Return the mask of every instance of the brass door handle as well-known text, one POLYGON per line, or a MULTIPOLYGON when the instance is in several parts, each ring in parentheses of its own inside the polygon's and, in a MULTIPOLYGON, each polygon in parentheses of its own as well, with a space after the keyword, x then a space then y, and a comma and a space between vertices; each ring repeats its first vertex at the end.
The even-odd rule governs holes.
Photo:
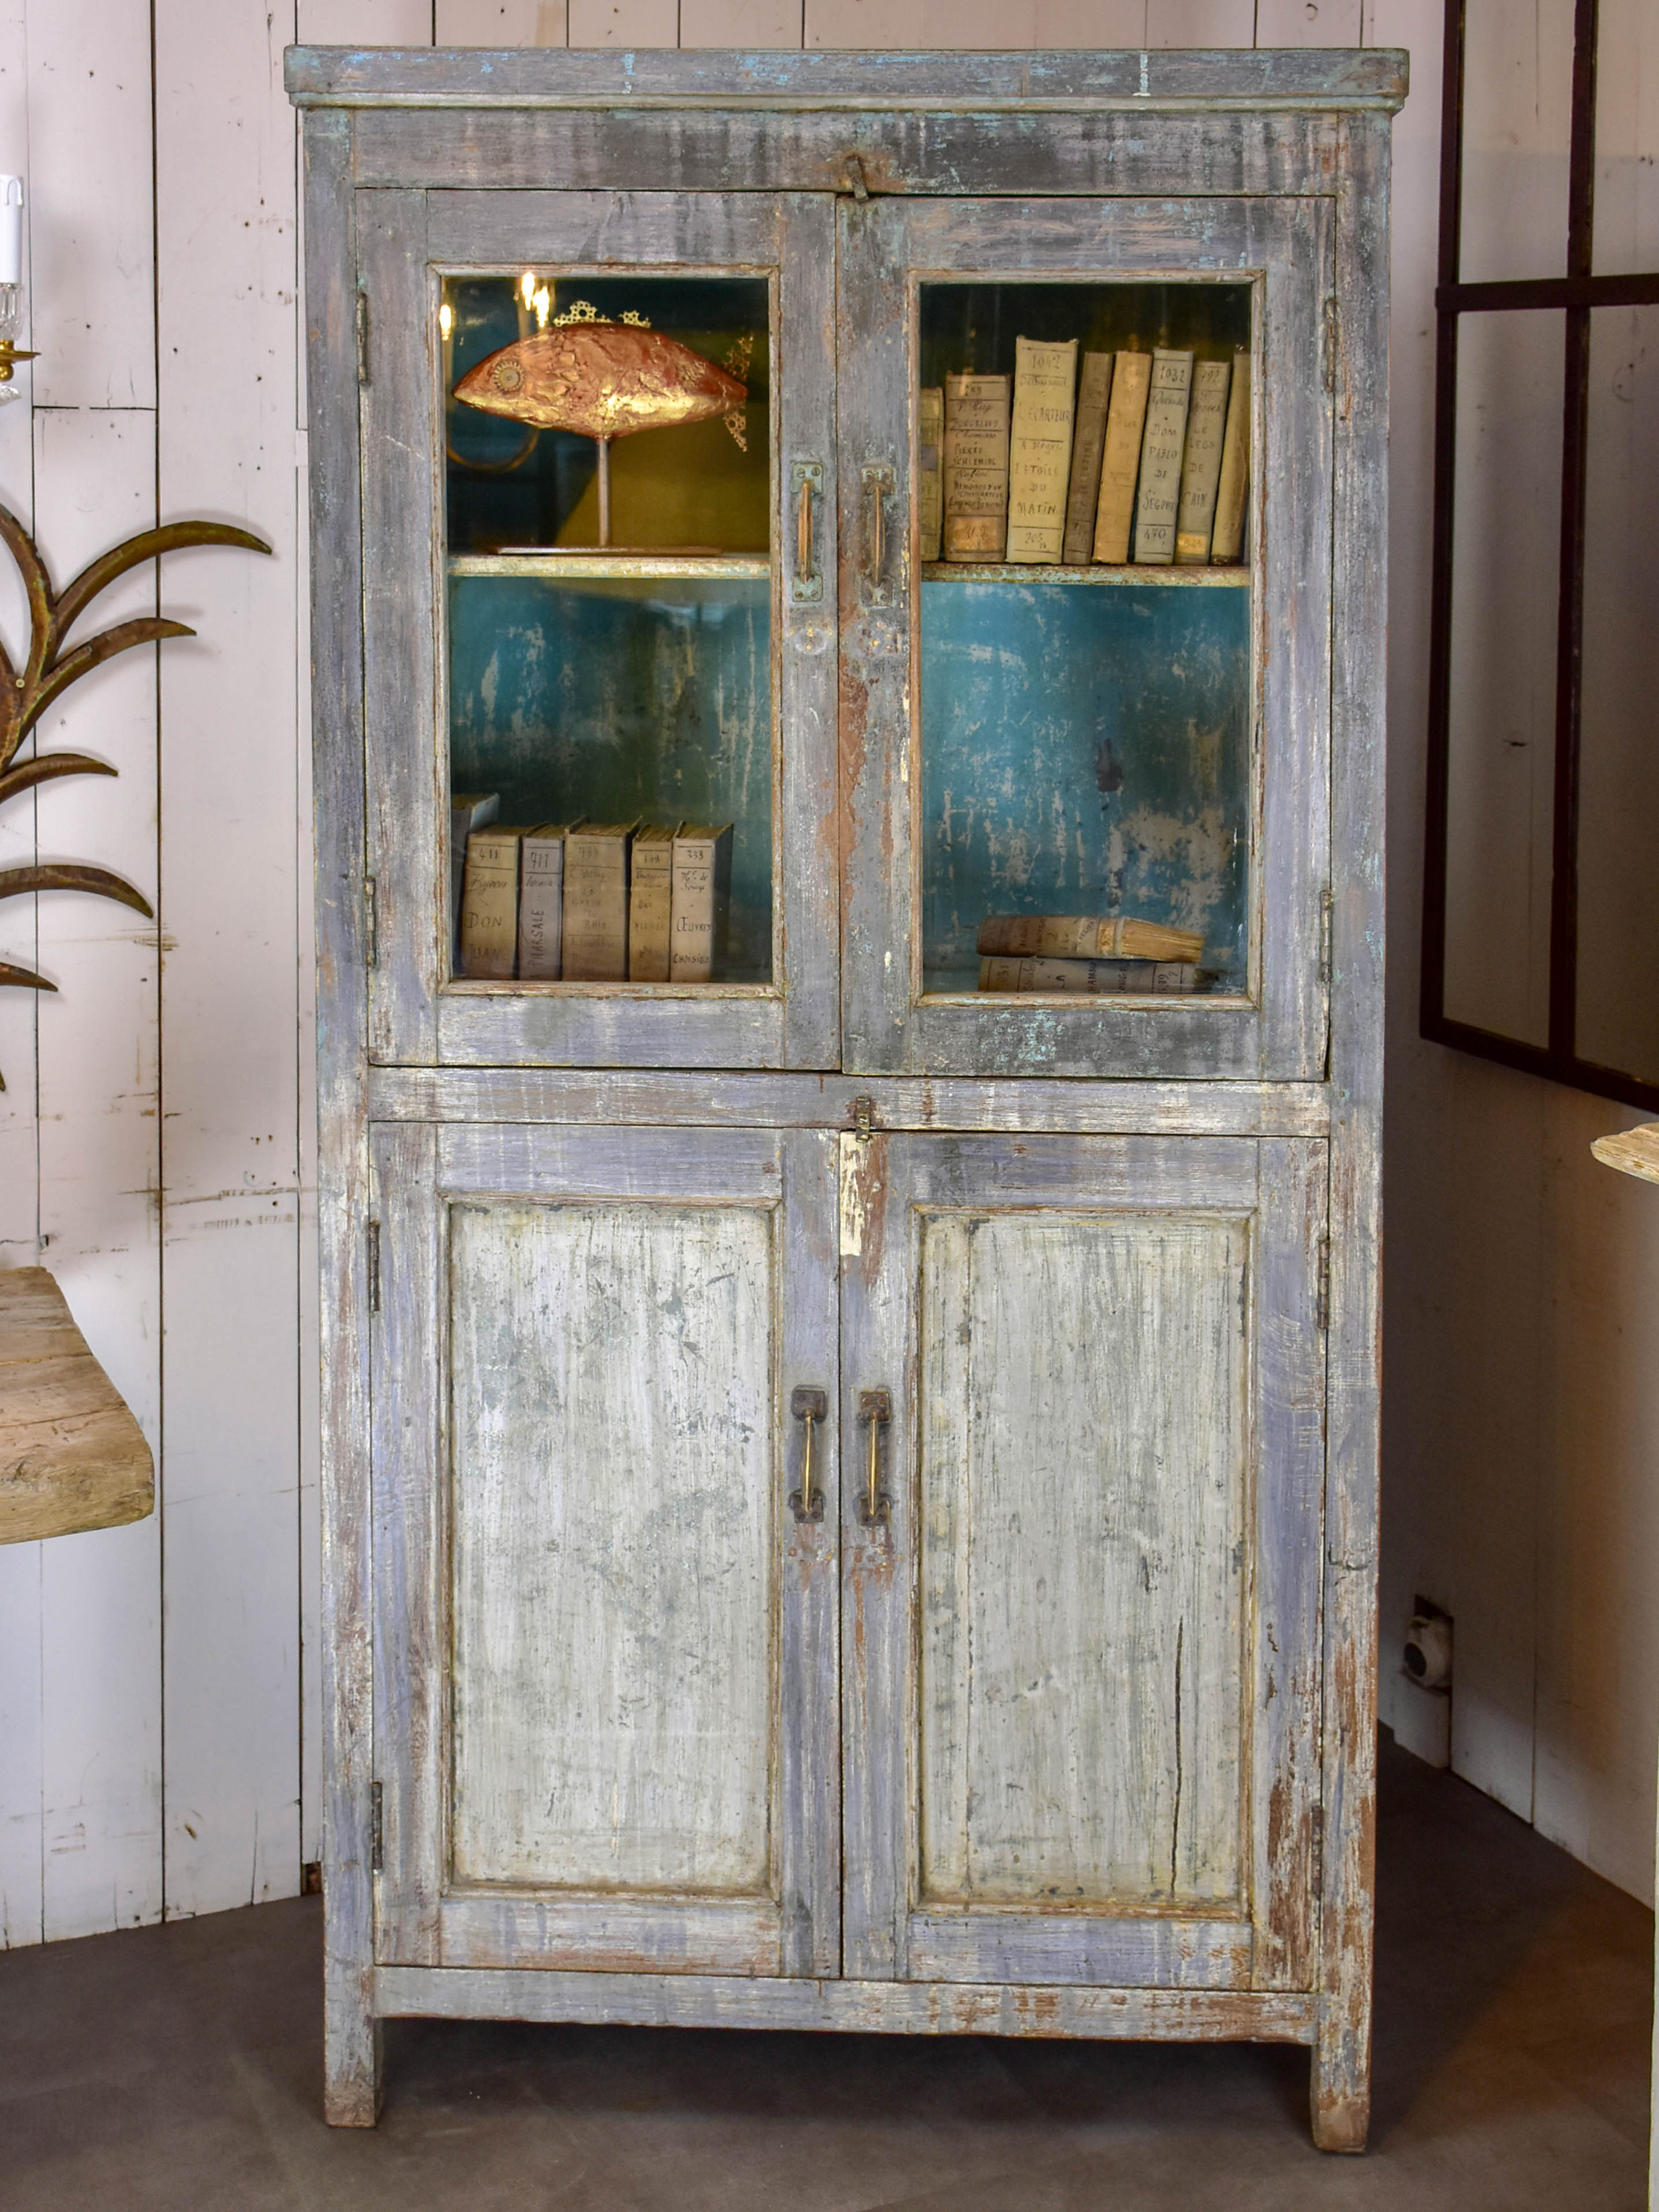
POLYGON ((787 1503, 798 1521, 822 1522, 824 1512, 824 1495, 814 1485, 814 1441, 816 1425, 827 1416, 828 1404, 826 1392, 818 1389, 797 1387, 792 1394, 791 1415, 804 1425, 799 1487, 789 1493, 787 1503))
POLYGON ((867 1447, 866 1480, 858 1506, 858 1519, 866 1525, 888 1522, 890 1517, 890 1498, 882 1481, 882 1432, 891 1421, 891 1396, 886 1389, 860 1392, 858 1403, 858 1419, 866 1428, 867 1447))
POLYGON ((815 502, 822 496, 824 471, 821 461, 796 461, 791 465, 790 478, 795 519, 794 568, 790 580, 791 604, 816 604, 823 599, 823 579, 815 545, 815 502))
POLYGON ((896 472, 889 463, 865 463, 860 471, 865 511, 864 532, 865 567, 860 580, 860 593, 866 605, 884 606, 892 604, 892 588, 887 579, 887 530, 886 503, 894 495, 896 472))

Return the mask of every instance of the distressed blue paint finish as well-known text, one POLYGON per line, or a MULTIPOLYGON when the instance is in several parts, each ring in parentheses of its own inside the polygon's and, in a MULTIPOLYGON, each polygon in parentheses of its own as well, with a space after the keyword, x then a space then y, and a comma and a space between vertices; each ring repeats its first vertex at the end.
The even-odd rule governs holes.
POLYGON ((769 583, 765 580, 551 580, 502 575, 450 580, 452 777, 453 789, 500 792, 503 821, 644 819, 734 823, 732 920, 724 981, 767 981, 770 975, 772 828, 769 583))
POLYGON ((1248 590, 928 580, 921 589, 922 871, 924 961, 927 988, 974 988, 978 924, 994 914, 1127 914, 1205 933, 1205 965, 1222 971, 1224 988, 1243 988, 1249 890, 1250 596, 1248 590))

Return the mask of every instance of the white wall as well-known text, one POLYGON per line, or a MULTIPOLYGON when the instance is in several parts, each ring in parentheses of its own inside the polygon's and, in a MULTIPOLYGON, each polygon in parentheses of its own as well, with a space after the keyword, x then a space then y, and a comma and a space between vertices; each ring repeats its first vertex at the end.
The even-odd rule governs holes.
MULTIPOLYGON (((565 43, 567 0, 0 0, 0 166, 28 174, 37 293, 32 404, 0 409, 0 496, 33 526, 58 577, 152 521, 194 514, 240 521, 275 544, 276 559, 205 550, 173 558, 161 604, 202 635, 118 663, 76 687, 46 735, 118 763, 120 779, 68 781, 0 816, 0 861, 45 854, 117 868, 156 900, 159 930, 119 908, 59 895, 0 906, 0 955, 40 963, 58 996, 0 991, 0 1266, 40 1258, 155 1448, 161 1509, 154 1521, 0 1553, 0 1942, 21 1943, 291 1893, 317 1850, 303 404, 297 372, 295 160, 280 49, 295 35, 316 43, 565 43)), ((1397 128, 1394 639, 1389 686, 1395 779, 1385 1630, 1416 1589, 1458 1617, 1458 1760, 1464 1771, 1629 1887, 1645 1890, 1651 1859, 1658 1532, 1644 1518, 1659 1387, 1640 1354, 1659 1314, 1659 1200, 1590 1166, 1589 1136, 1635 1118, 1415 1042, 1440 0, 568 0, 573 43, 817 46, 1404 44, 1417 90, 1397 128)), ((132 580, 122 607, 155 605, 154 577, 132 580)), ((19 600, 0 588, 0 622, 20 636, 19 600)))

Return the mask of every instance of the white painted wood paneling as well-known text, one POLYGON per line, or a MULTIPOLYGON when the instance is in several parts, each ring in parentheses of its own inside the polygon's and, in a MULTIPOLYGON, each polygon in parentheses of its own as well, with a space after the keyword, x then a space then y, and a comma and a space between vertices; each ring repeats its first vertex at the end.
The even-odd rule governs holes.
POLYGON ((769 1887, 775 1651, 773 1216, 763 1209, 669 1206, 471 1204, 453 1209, 450 1274, 454 1779, 451 1832, 457 1881, 753 1896, 769 1887))
POLYGON ((565 44, 566 0, 435 0, 434 43, 440 46, 478 46, 490 48, 562 46, 565 44))
POLYGON ((1255 0, 1255 44, 1261 47, 1351 47, 1361 45, 1361 0, 1255 0))
MULTIPOLYGON (((53 892, 39 900, 42 969, 62 986, 40 1005, 39 1101, 42 1252, 93 1352, 134 1412, 160 1462, 160 1350, 158 950, 155 930, 128 908, 100 898, 53 892)), ((48 1939, 159 1917, 161 1906, 159 1519, 46 1545, 41 1567, 44 1926, 48 1939)), ((155 665, 149 651, 118 657, 75 687, 41 724, 42 745, 69 745, 117 764, 118 776, 66 779, 41 789, 37 805, 41 854, 110 866, 155 899, 155 665)), ((155 421, 149 410, 95 409, 36 410, 37 538, 56 581, 67 580, 92 556, 155 521, 155 421)), ((109 591, 88 619, 99 624, 155 605, 154 574, 134 573, 109 591)))
POLYGON ((433 0, 297 0, 297 40, 301 43, 317 45, 422 46, 433 44, 433 0))
POLYGON ((921 1878, 924 1901, 1125 1906, 1209 1904, 1241 1896, 1241 1752, 1249 1737, 1243 1660, 1247 1407, 1247 1231, 1242 1221, 1053 1214, 938 1215, 926 1221, 921 1249, 921 1878))
POLYGON ((683 48, 799 49, 805 42, 803 35, 805 0, 679 0, 678 44, 683 48))
POLYGON ((568 43, 572 48, 615 46, 675 46, 678 34, 678 0, 569 0, 568 43))
POLYGON ((301 522, 295 463, 295 126, 280 79, 283 27, 259 0, 228 0, 204 43, 197 0, 161 0, 155 10, 158 301, 161 328, 158 457, 162 515, 228 519, 274 543, 274 558, 217 547, 179 552, 163 563, 163 605, 200 634, 167 647, 161 658, 161 921, 169 945, 161 1021, 167 1109, 165 1123, 167 1520, 166 1621, 169 1914, 190 1914, 298 1890, 299 1532, 297 1521, 298 1203, 297 760, 302 742, 293 674, 301 657, 294 578, 301 522))

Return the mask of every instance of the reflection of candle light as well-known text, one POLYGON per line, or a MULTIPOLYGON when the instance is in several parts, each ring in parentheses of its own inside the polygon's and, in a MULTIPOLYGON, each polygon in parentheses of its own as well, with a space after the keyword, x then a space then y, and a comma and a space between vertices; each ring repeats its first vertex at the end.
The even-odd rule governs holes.
POLYGON ((537 287, 534 272, 526 269, 522 274, 520 283, 520 295, 526 309, 532 305, 537 287))
POLYGON ((441 305, 439 312, 439 321, 441 336, 447 342, 452 335, 453 319, 452 307, 446 301, 441 305))
POLYGON ((533 307, 538 330, 544 331, 548 325, 551 303, 551 291, 547 285, 544 284, 535 291, 531 303, 533 307))

